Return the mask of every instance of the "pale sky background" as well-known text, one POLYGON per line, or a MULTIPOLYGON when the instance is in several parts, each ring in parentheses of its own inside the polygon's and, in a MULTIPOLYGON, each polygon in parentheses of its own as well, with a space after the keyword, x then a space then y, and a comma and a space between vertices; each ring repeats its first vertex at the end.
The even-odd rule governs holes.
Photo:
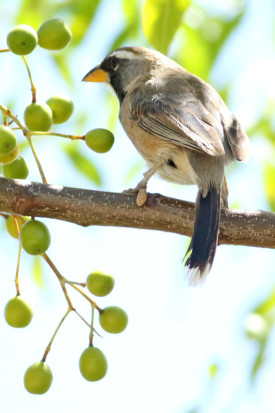
MULTIPOLYGON (((98 328, 103 338, 95 337, 95 343, 106 355, 109 365, 107 376, 99 382, 89 383, 82 378, 78 368, 79 356, 88 345, 89 330, 74 313, 68 317, 57 336, 47 360, 54 376, 51 389, 45 395, 37 396, 27 393, 23 385, 24 371, 33 363, 40 360, 56 326, 66 310, 66 303, 53 273, 45 267, 45 289, 39 289, 32 279, 30 258, 24 253, 20 275, 22 297, 28 301, 34 310, 33 321, 27 329, 13 329, 6 324, 3 317, 0 326, 1 338, 0 411, 12 413, 60 412, 99 413, 189 413, 194 408, 203 413, 270 413, 274 411, 275 341, 273 333, 268 348, 268 359, 261 371, 253 389, 249 385, 249 369, 257 349, 256 344, 245 339, 244 328, 245 317, 274 286, 274 251, 254 248, 223 246, 218 248, 213 268, 206 283, 200 288, 190 288, 185 280, 181 260, 189 240, 185 237, 161 232, 120 228, 82 228, 75 225, 44 219, 53 235, 48 253, 62 274, 75 281, 84 281, 91 271, 100 270, 115 275, 116 285, 111 295, 97 301, 100 306, 119 305, 127 311, 129 318, 128 330, 118 335, 111 335, 98 328), (210 363, 218 363, 220 367, 217 379, 212 383, 207 372, 210 363)), ((232 81, 230 107, 245 127, 260 113, 266 94, 274 98, 275 59, 274 54, 274 2, 270 0, 250 0, 248 4, 248 12, 240 26, 230 38, 213 71, 210 82, 214 85, 222 85, 232 81)), ((76 118, 83 108, 91 107, 88 129, 107 126, 108 117, 104 86, 82 83, 81 79, 93 66, 101 61, 120 23, 117 1, 105 0, 97 12, 97 23, 92 27, 80 48, 73 53, 71 64, 76 89, 72 92, 54 70, 46 51, 38 48, 28 59, 40 99, 45 100, 55 93, 67 93, 74 101, 76 118)), ((269 151, 258 138, 253 140, 253 159, 248 165, 239 163, 228 177, 231 203, 246 209, 267 209, 261 186, 262 163, 269 151)), ((104 180, 103 190, 120 191, 126 188, 125 176, 132 164, 140 159, 119 125, 115 130, 116 142, 109 154, 89 154, 102 172, 104 180)), ((60 149, 55 150, 56 136, 37 141, 37 151, 50 183, 97 189, 73 170, 60 149)), ((11 90, 16 90, 18 97, 16 109, 21 120, 24 108, 30 101, 29 86, 25 69, 19 57, 3 53, 0 57, 1 89, 0 101, 7 105, 11 90)), ((0 260, 2 269, 0 299, 1 309, 15 293, 14 278, 17 256, 17 242, 4 234, 1 238, 0 260)), ((195 200, 196 188, 173 185, 154 177, 149 185, 149 190, 178 198, 195 200)), ((0 2, 0 48, 5 47, 5 37, 12 24, 9 19, 18 2, 0 2)), ((89 320, 89 306, 72 293, 72 300, 79 311, 89 320)), ((223 12, 232 2, 204 1, 211 10, 223 12)), ((40 180, 30 154, 25 154, 31 168, 30 180, 40 180)), ((75 131, 73 118, 69 123, 59 127, 58 131, 81 133, 85 131, 75 131)))

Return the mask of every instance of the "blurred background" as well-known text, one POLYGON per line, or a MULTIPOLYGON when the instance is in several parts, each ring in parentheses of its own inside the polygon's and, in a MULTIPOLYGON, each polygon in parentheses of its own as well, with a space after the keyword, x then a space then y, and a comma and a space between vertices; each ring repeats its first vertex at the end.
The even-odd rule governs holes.
MULTIPOLYGON (((274 383, 275 379, 275 250, 224 245, 218 248, 212 271, 203 287, 189 288, 184 274, 182 258, 189 241, 186 237, 173 234, 134 229, 99 227, 82 228, 69 223, 43 219, 51 231, 52 241, 48 253, 60 272, 70 280, 84 282, 91 271, 99 270, 115 276, 116 284, 110 296, 97 300, 99 306, 118 305, 127 311, 130 323, 123 334, 111 335, 94 326, 103 337, 95 337, 94 344, 104 352, 108 360, 109 369, 105 379, 91 384, 82 378, 78 366, 80 354, 89 345, 89 329, 74 313, 70 314, 55 339, 47 361, 53 373, 52 388, 42 396, 31 395, 23 388, 24 371, 33 363, 40 360, 57 324, 68 307, 55 276, 42 260, 23 254, 20 272, 21 295, 35 311, 32 323, 26 329, 13 329, 1 318, 0 385, 0 411, 9 413, 60 412, 132 413, 156 411, 160 413, 238 413, 273 412, 275 403, 274 383)), ((73 40, 67 48, 59 52, 50 52, 38 47, 27 58, 36 87, 38 101, 44 102, 53 95, 65 94, 74 101, 75 112, 67 124, 53 127, 54 131, 81 135, 94 128, 109 128, 115 135, 115 144, 108 154, 95 154, 83 143, 52 136, 34 138, 35 147, 49 183, 91 189, 119 192, 137 184, 147 166, 132 146, 118 122, 118 101, 104 85, 81 83, 83 76, 113 49, 125 45, 142 45, 158 49, 215 87, 246 130, 253 145, 253 158, 249 164, 235 163, 227 172, 231 208, 275 211, 275 53, 275 5, 273 0, 226 0, 222 2, 215 0, 91 0, 9 0, 0 0, 0 49, 6 48, 6 35, 15 24, 29 24, 37 30, 43 21, 52 17, 62 17, 73 31, 73 40)), ((0 53, 1 90, 0 102, 9 107, 23 120, 24 107, 32 102, 29 81, 22 59, 11 53, 0 53)), ((6 303, 16 293, 14 283, 18 246, 17 241, 9 236, 2 218, 0 238, 1 285, 0 300, 2 314, 6 303)), ((153 177, 149 184, 149 191, 191 201, 195 200, 196 188, 174 185, 153 177)), ((18 133, 22 154, 29 164, 31 181, 41 181, 36 165, 22 134, 18 133)), ((69 289, 74 306, 89 320, 89 305, 69 289)))

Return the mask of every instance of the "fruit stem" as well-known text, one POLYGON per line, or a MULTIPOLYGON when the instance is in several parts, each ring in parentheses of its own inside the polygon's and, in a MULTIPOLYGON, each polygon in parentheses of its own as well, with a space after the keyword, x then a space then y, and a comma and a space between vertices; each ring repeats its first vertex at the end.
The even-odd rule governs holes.
POLYGON ((85 135, 77 135, 65 134, 49 131, 50 132, 34 131, 33 130, 32 135, 41 135, 49 136, 49 135, 62 137, 67 138, 73 140, 85 140, 85 135))
POLYGON ((45 252, 42 256, 51 268, 57 277, 59 281, 64 294, 69 307, 72 310, 74 310, 74 308, 72 304, 69 296, 66 289, 65 284, 67 281, 65 277, 63 277, 51 260, 45 252))
POLYGON ((19 244, 19 248, 17 264, 15 280, 16 290, 17 296, 21 295, 20 294, 19 281, 19 269, 21 257, 22 247, 20 243, 19 244))
POLYGON ((4 217, 3 218, 7 219, 9 215, 2 212, 0 212, 0 216, 4 217))
POLYGON ((47 182, 43 169, 36 152, 32 141, 31 138, 31 136, 33 133, 29 131, 26 131, 25 134, 26 138, 28 141, 29 145, 31 149, 40 173, 42 180, 44 184, 47 184, 47 182))
POLYGON ((7 52, 8 52, 11 50, 7 48, 5 49, 0 49, 0 53, 7 52))
POLYGON ((12 111, 0 103, 0 110, 2 111, 3 115, 6 115, 12 119, 18 126, 23 132, 25 134, 26 134, 28 130, 18 119, 12 112, 12 111))
POLYGON ((90 328, 91 328, 91 326, 84 318, 75 308, 74 311, 81 320, 90 328))
POLYGON ((31 131, 28 130, 17 118, 12 112, 12 111, 0 103, 0 110, 2 111, 3 115, 7 115, 9 117, 17 124, 24 134, 29 144, 36 162, 43 182, 45 184, 47 184, 47 181, 45 175, 38 157, 31 139, 32 134, 36 134, 31 131))
POLYGON ((92 306, 92 310, 91 323, 91 327, 89 339, 89 346, 92 347, 93 345, 94 327, 93 329, 94 323, 94 308, 95 308, 93 304, 92 306))
POLYGON ((25 57, 26 56, 22 56, 22 58, 26 66, 26 67, 30 81, 31 85, 32 99, 32 103, 35 103, 36 101, 36 89, 33 82, 29 66, 25 57))
POLYGON ((72 284, 81 286, 81 287, 85 288, 86 287, 86 283, 85 282, 83 283, 79 282, 71 281, 72 284))
POLYGON ((102 311, 104 310, 100 309, 96 303, 82 291, 73 283, 67 280, 66 281, 67 283, 76 290, 84 297, 89 301, 92 306, 96 308, 99 312, 100 313, 104 312, 102 311))
POLYGON ((50 350, 55 337, 61 326, 64 321, 68 315, 73 309, 70 307, 69 307, 59 323, 48 345, 49 346, 47 346, 41 361, 44 362, 46 361, 46 358, 50 350))

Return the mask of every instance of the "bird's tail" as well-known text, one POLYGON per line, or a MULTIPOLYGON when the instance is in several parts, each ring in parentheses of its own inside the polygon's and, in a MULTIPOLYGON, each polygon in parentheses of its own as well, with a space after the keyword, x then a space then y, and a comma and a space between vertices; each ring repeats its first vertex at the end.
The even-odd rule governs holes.
POLYGON ((188 269, 188 276, 190 285, 195 285, 203 281, 210 270, 213 263, 217 244, 220 213, 220 191, 214 188, 210 188, 209 192, 207 193, 206 197, 203 197, 201 191, 198 194, 196 210, 196 215, 193 235, 189 246, 184 258, 186 260, 185 265, 188 269))

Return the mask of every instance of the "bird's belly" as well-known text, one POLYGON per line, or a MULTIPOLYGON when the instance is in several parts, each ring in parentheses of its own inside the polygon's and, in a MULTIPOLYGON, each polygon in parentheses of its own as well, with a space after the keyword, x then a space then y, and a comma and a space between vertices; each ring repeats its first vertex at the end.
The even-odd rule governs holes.
POLYGON ((185 156, 181 155, 179 162, 180 163, 176 163, 173 159, 173 161, 177 167, 170 166, 170 164, 166 163, 161 167, 159 168, 158 173, 160 177, 168 181, 180 184, 186 185, 190 185, 197 184, 197 178, 195 173, 185 156))
POLYGON ((198 182, 197 177, 189 161, 188 152, 184 147, 178 146, 173 143, 150 134, 144 131, 131 122, 127 122, 127 126, 123 125, 126 133, 140 154, 147 162, 150 168, 151 167, 163 159, 163 165, 159 168, 157 172, 160 176, 162 178, 171 182, 182 184, 197 184, 198 182))

